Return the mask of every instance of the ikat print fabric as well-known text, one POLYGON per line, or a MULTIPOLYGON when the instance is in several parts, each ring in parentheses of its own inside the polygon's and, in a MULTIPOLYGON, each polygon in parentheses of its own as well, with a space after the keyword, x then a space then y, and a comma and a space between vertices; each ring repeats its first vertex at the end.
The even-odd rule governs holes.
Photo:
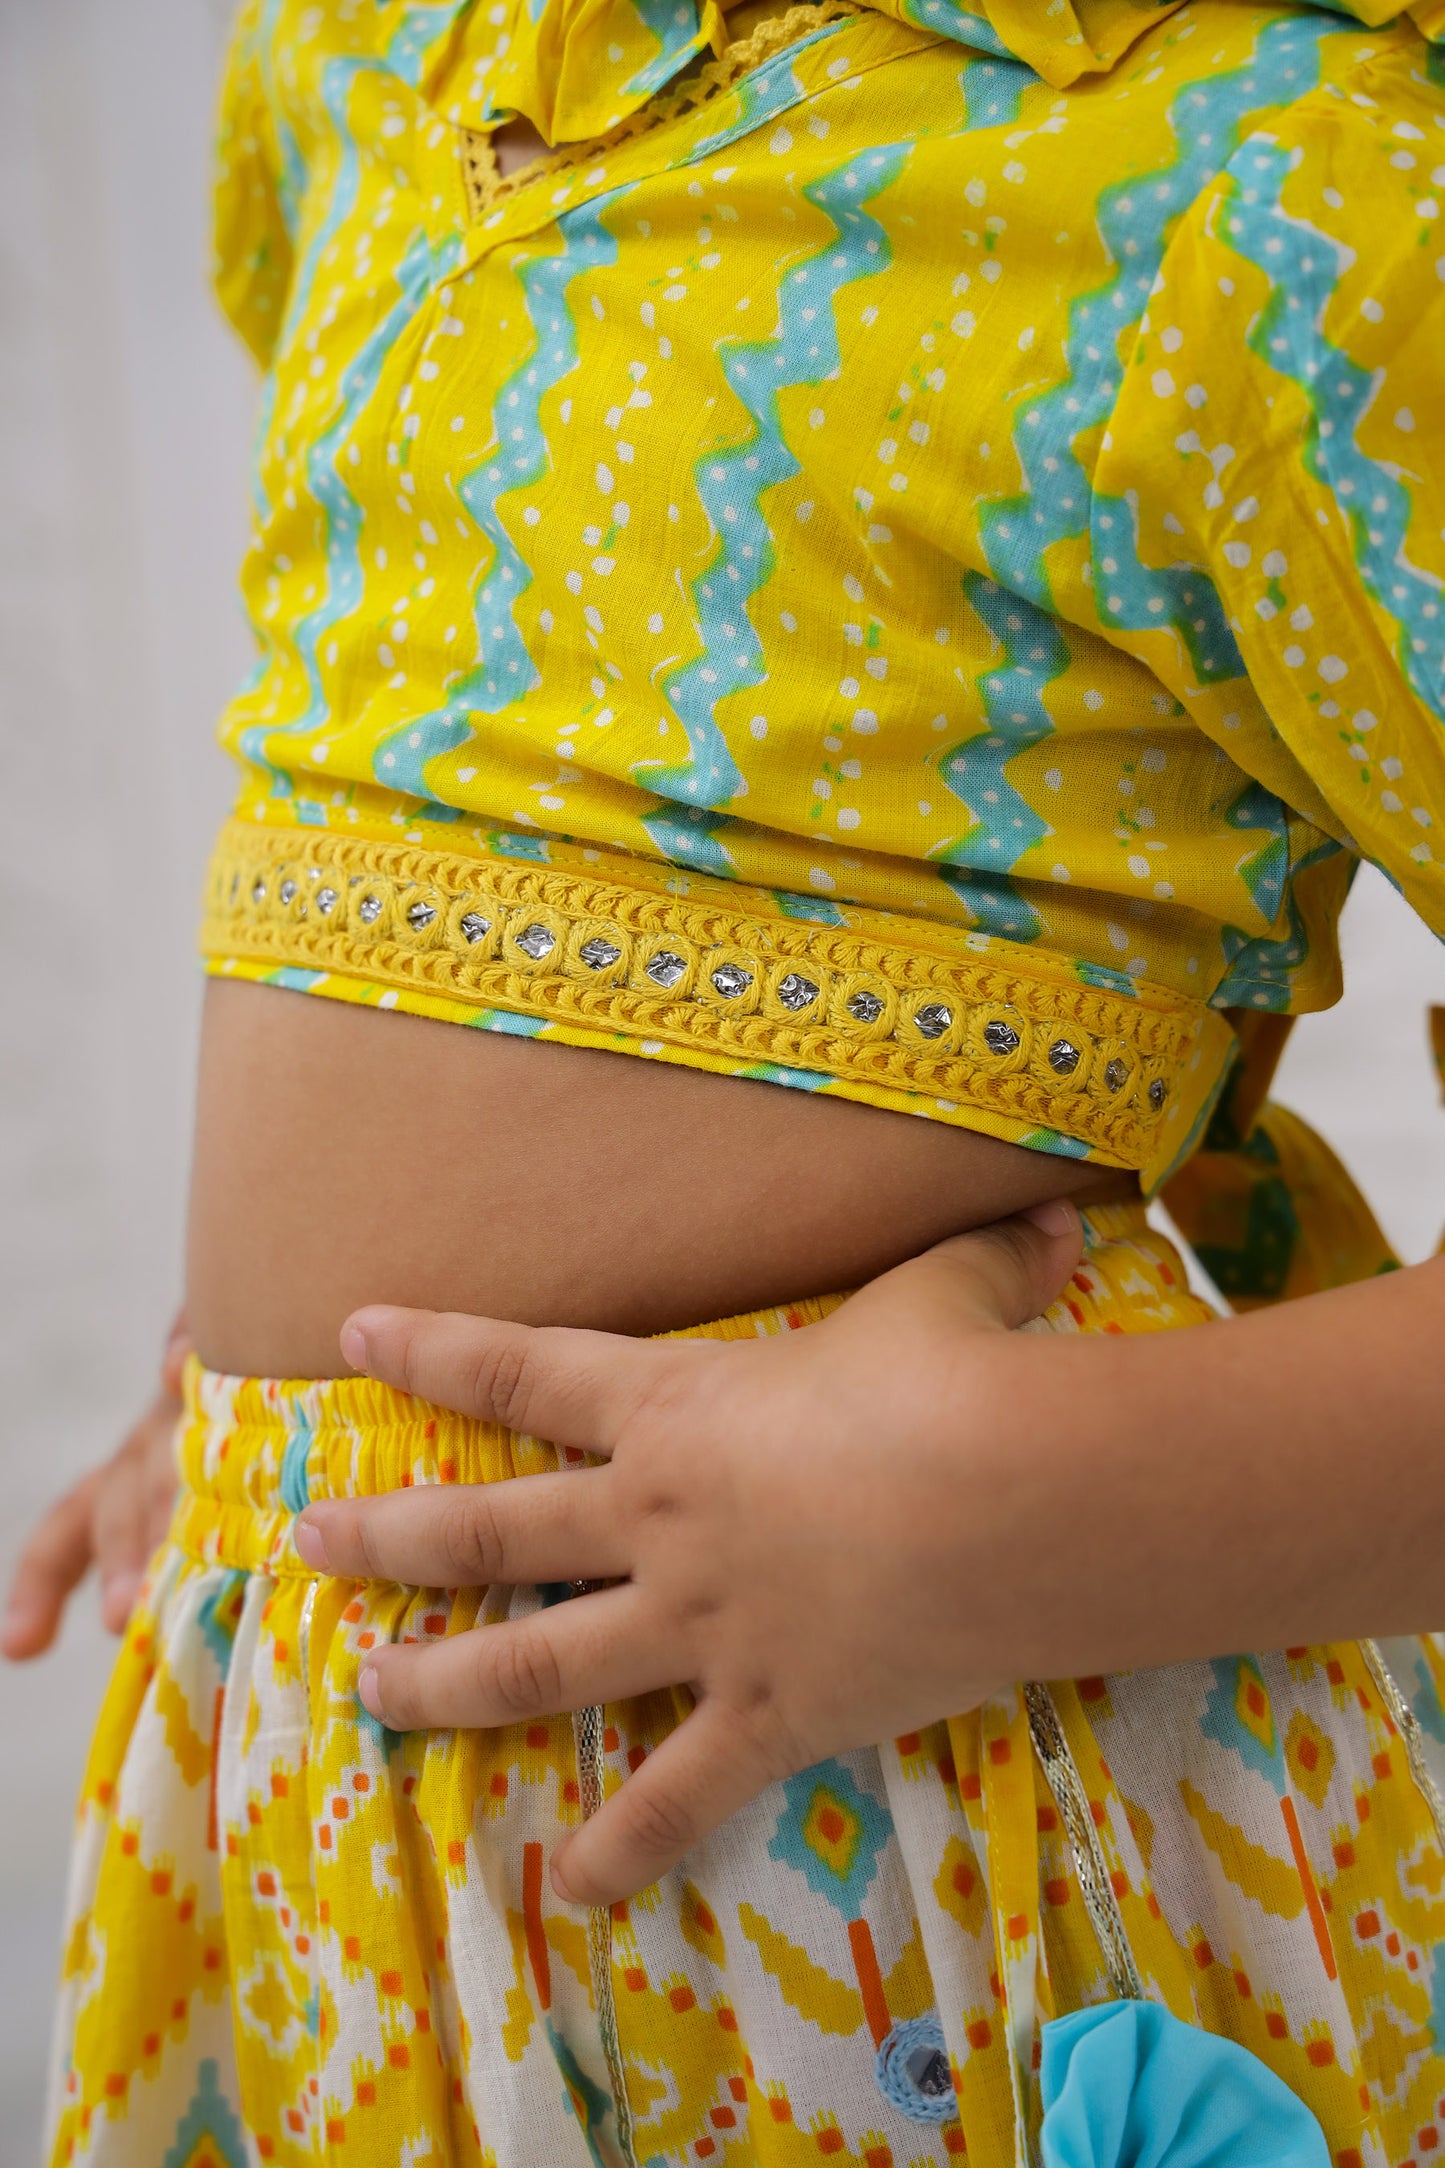
MULTIPOLYGON (((588 1915, 558 1903, 544 1869, 550 1846, 668 1735, 688 1707, 680 1691, 511 1728, 398 1736, 370 1719, 355 1696, 360 1663, 379 1639, 434 1640, 567 1598, 565 1589, 419 1590, 317 1580, 296 1556, 289 1530, 307 1499, 429 1482, 504 1481, 557 1466, 553 1448, 425 1406, 367 1380, 291 1384, 192 1372, 181 1439, 182 1499, 121 1651, 84 1780, 55 2079, 55 2168, 296 2168, 317 2162, 520 2168, 1024 2168, 1042 2109, 1040 2044, 1049 2019, 1109 2001, 1114 1988, 1020 1688, 876 1749, 834 1758, 772 1787, 636 1900, 588 1915)), ((1437 2019, 1445 1958, 1445 1857, 1431 1807, 1366 1651, 1340 1644, 1053 1685, 1052 1699, 1146 2001, 1245 2048, 1317 2118, 1334 2168, 1424 2168, 1445 2129, 1445 2070, 1437 2019)), ((1085 1262, 1040 1331, 1151 1331, 1205 1326, 1177 1255, 1134 1205, 1090 1213, 1085 1262)), ((1428 1637, 1387 1650, 1432 1758, 1445 1761, 1445 1656, 1428 1637)), ((723 1338, 806 1329, 834 1303, 807 1303, 704 1329, 723 1338)))

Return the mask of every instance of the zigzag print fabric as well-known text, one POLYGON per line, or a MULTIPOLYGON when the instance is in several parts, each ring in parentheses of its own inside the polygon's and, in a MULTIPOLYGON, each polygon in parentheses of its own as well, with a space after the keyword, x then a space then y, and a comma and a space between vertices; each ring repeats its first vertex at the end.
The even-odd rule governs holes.
POLYGON ((1445 321, 1445 10, 1151 3, 746 7, 402 7, 273 0, 242 12, 225 99, 217 223, 221 296, 266 365, 246 595, 262 654, 221 728, 244 773, 203 936, 213 970, 853 1096, 1160 1177, 1195 1141, 1232 1049, 1212 1009, 1314 1009, 1338 993, 1335 923, 1356 855, 1372 856, 1438 930, 1445 905, 1436 841, 1445 686, 1445 479, 1438 377, 1445 321), (465 871, 550 882, 544 915, 501 931, 465 871), (557 148, 511 181, 498 179, 489 131, 508 112, 528 115, 557 148), (1144 1010, 1192 1018, 1166 1051, 1134 1033, 1144 1010), (633 952, 638 916, 659 935, 669 964, 633 952), (952 973, 999 972, 981 1007, 952 973), (827 982, 790 959, 814 941, 827 982))
MULTIPOLYGON (((1033 1743, 1023 1693, 776 1784, 637 1900, 589 1916, 558 1903, 544 1870, 549 1847, 667 1736, 687 1707, 679 1692, 497 1731, 391 1735, 367 1716, 354 1692, 363 1654, 379 1640, 438 1638, 564 1599, 565 1589, 438 1591, 316 1581, 295 1555, 289 1527, 308 1498, 427 1482, 504 1481, 557 1466, 554 1449, 428 1407, 367 1381, 289 1385, 193 1373, 181 1441, 182 1503, 121 1652, 84 1783, 57 2068, 52 2162, 93 2168, 288 2168, 349 2161, 515 2168, 1023 2168, 1039 2123, 1039 2033, 1047 2020, 1113 1993, 1065 1819, 1033 1743)), ((1445 2127, 1437 2011, 1445 1967, 1445 1851, 1412 1752, 1367 1650, 1341 1644, 1054 1685, 1052 1698, 1145 1995, 1184 2021, 1238 2041, 1319 2117, 1335 2168, 1423 2168, 1445 2127)), ((1133 1206, 1092 1212, 1085 1263, 1039 1331, 1152 1331, 1203 1323, 1176 1253, 1133 1206)), ((1445 1763, 1444 1656, 1427 1638, 1389 1649, 1431 1755, 1445 1763)), ((809 1303, 705 1329, 720 1338, 803 1329, 833 1305, 809 1303)))

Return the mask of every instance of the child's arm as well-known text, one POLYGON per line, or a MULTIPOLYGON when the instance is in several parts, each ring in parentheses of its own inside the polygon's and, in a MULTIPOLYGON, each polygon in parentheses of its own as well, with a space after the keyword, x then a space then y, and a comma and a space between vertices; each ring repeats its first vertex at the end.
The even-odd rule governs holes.
POLYGON ((608 1579, 621 1585, 432 1647, 375 1650, 360 1678, 363 1700, 392 1726, 491 1725, 686 1683, 698 1706, 676 1733, 556 1857, 567 1894, 593 1902, 637 1891, 772 1778, 977 1704, 997 1681, 1097 1673, 1235 1651, 1420 1629, 1445 1618, 1445 1490, 1438 1383, 1445 1340, 1445 1261, 1200 1329, 1136 1337, 1022 1335, 1007 1329, 1046 1307, 1078 1258, 1077 1216, 1058 1206, 946 1244, 876 1281, 817 1327, 757 1343, 653 1342, 379 1308, 358 1312, 342 1336, 355 1367, 448 1406, 610 1457, 609 1466, 468 1489, 425 1489, 309 1507, 297 1525, 297 1547, 317 1567, 420 1584, 608 1579))

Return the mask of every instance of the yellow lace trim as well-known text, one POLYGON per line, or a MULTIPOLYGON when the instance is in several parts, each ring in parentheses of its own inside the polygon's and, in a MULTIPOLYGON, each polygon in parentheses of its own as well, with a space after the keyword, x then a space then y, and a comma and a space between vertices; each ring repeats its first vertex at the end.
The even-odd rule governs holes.
POLYGON ((610 133, 583 143, 561 145, 509 175, 501 175, 492 144, 492 131, 460 129, 461 164, 470 217, 474 223, 524 188, 541 179, 553 179, 602 157, 622 144, 708 104, 766 61, 823 24, 865 12, 856 0, 805 0, 758 24, 749 35, 729 45, 726 51, 630 114, 610 133))
POLYGON ((822 1072, 847 1084, 901 1089, 989 1111, 1087 1143, 1117 1166, 1146 1169, 1174 1156, 1184 1141, 1177 1118, 1211 1091, 1235 1044, 1223 1020, 1201 1005, 1154 987, 1134 999, 1080 982, 1068 960, 989 941, 975 958, 920 947, 938 929, 870 915, 866 929, 815 924, 744 907, 764 894, 748 890, 737 908, 529 863, 495 861, 322 831, 259 828, 235 819, 224 828, 212 865, 202 943, 205 954, 341 974, 587 1029, 705 1049, 740 1062, 822 1072))

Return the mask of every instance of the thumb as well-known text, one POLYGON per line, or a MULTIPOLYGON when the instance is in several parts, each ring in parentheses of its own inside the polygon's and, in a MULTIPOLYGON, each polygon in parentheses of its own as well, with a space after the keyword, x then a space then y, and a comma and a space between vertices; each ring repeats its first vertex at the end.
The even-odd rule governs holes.
POLYGON ((956 1325, 964 1322, 983 1330, 1014 1330, 1040 1316, 1065 1289, 1083 1251, 1083 1231, 1079 1213, 1073 1205, 1059 1199, 942 1242, 900 1270, 908 1279, 908 1299, 916 1314, 921 1305, 938 1306, 956 1325))

